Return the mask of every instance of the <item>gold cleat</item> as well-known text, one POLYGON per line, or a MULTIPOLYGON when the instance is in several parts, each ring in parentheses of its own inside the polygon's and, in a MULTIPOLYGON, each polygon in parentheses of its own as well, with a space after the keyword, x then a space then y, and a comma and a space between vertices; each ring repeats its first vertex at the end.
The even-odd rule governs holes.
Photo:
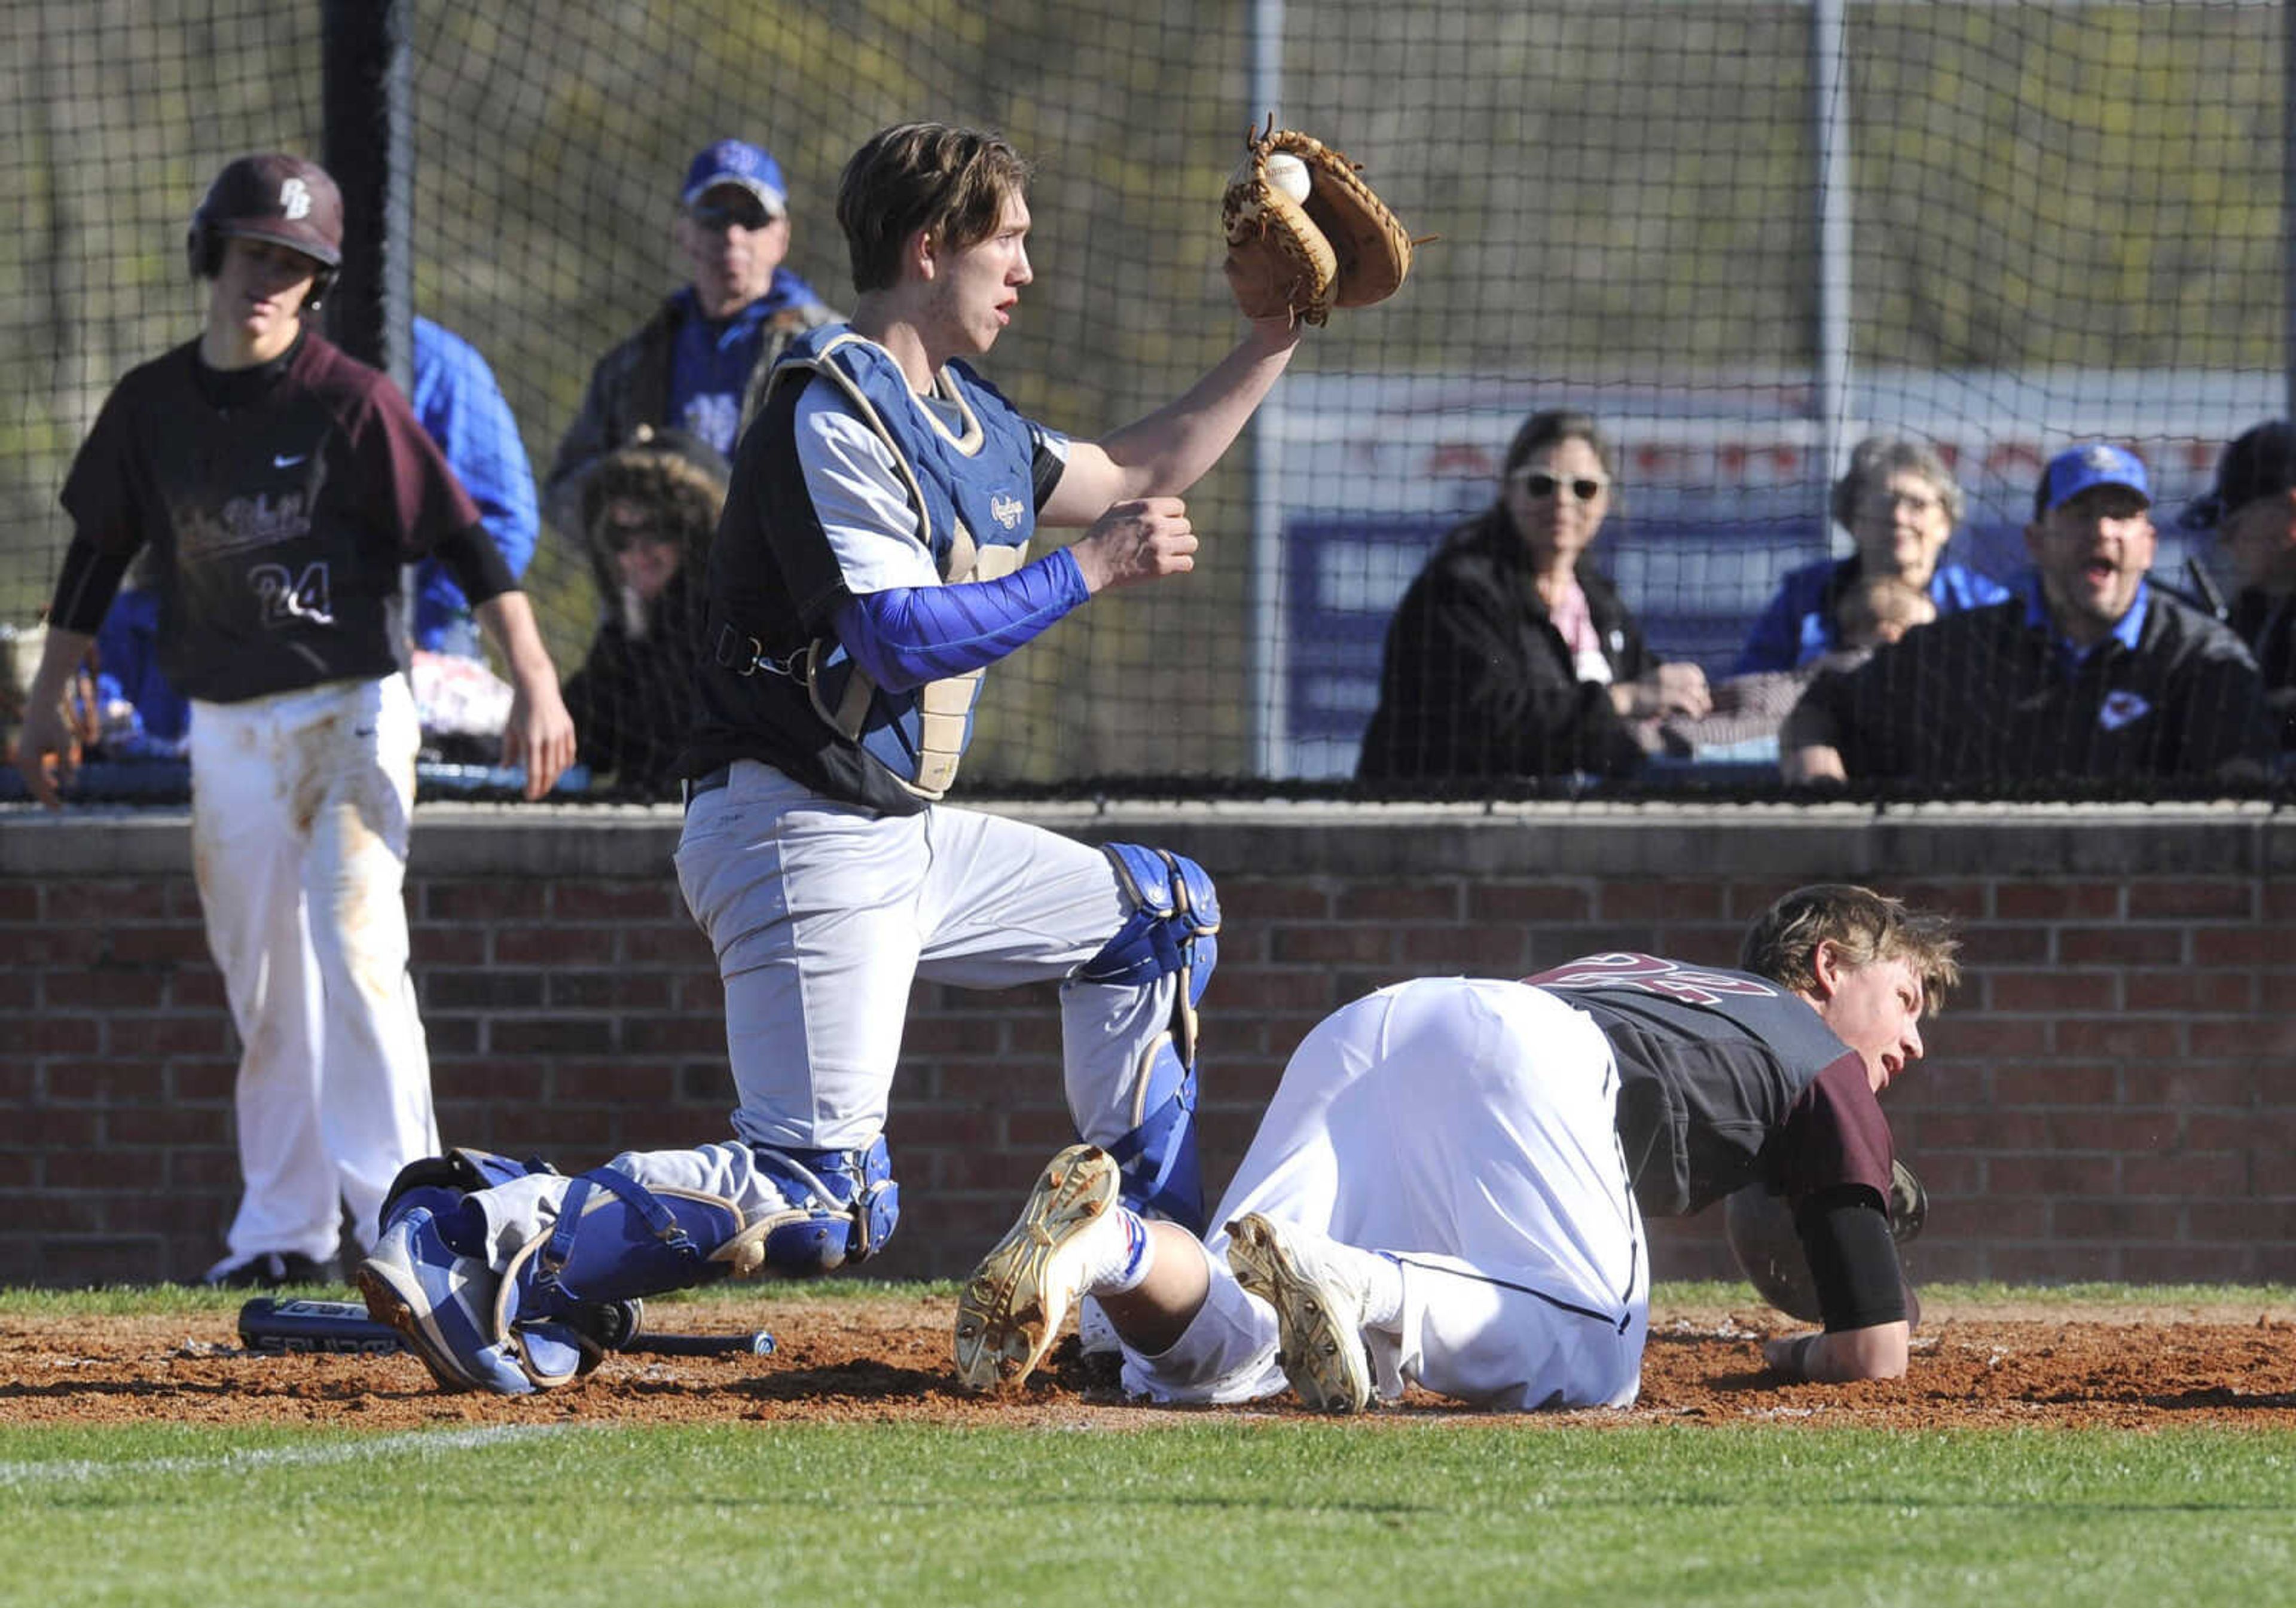
POLYGON ((1055 1342, 1070 1312, 1083 1294, 1086 1269, 1110 1248, 1095 1237, 1124 1233, 1118 1211, 1120 1175, 1116 1160, 1096 1147, 1079 1144, 1062 1151, 1043 1169, 1017 1220, 974 1270, 959 1298, 954 1341, 956 1375, 964 1386, 978 1392, 1017 1386, 1035 1369, 1055 1342))

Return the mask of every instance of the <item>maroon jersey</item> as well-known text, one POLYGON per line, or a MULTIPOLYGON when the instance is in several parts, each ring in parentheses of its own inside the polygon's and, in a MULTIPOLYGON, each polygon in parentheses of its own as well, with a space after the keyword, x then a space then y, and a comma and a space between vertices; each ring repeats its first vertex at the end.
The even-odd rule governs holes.
POLYGON ((228 703, 332 681, 381 677, 401 666, 404 638, 401 569, 444 538, 478 524, 480 516, 391 381, 308 332, 287 357, 261 370, 220 372, 201 366, 193 342, 131 371, 112 391, 72 467, 61 497, 82 537, 111 554, 153 548, 160 600, 160 665, 174 685, 191 698, 228 703))
POLYGON ((1592 955, 1522 980, 1586 1010, 1610 1041, 1622 1082, 1617 1122, 1638 1202, 1650 1215, 1685 1215, 1757 1179, 1793 1200, 1842 1185, 1864 1186, 1887 1203, 1893 1154, 1891 1137, 1859 1056, 1834 1035, 1809 1003, 1775 982, 1742 971, 1697 967, 1641 953, 1592 955))

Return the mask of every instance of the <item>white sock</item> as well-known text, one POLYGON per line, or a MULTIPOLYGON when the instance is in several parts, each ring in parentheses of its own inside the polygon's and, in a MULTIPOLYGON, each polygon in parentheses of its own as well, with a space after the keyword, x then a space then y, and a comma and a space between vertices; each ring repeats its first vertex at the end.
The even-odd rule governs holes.
POLYGON ((1357 1252, 1365 1259, 1365 1326, 1391 1331, 1398 1326, 1403 1310, 1403 1279, 1400 1262, 1388 1253, 1357 1252))
POLYGON ((1119 1205, 1116 1209, 1119 1222, 1124 1232, 1121 1240, 1113 1244, 1106 1257, 1087 1269, 1084 1293, 1097 1297, 1122 1294, 1136 1288, 1145 1280, 1154 1262, 1154 1240, 1143 1220, 1128 1208, 1119 1205))

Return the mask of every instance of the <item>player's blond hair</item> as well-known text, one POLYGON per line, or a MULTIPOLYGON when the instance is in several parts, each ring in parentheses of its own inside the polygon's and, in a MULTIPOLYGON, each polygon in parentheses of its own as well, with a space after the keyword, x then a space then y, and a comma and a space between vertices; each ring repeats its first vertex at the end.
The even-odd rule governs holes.
POLYGON ((1799 991, 1816 990, 1816 953, 1822 942, 1833 941, 1849 967, 1901 959, 1908 962, 1923 992, 1923 1014, 1935 1016, 1959 979, 1958 941, 1948 916, 1914 910, 1899 900, 1854 884, 1815 884, 1798 888, 1779 898, 1753 922, 1742 943, 1740 967, 1799 991))
POLYGON ((848 242, 855 289, 863 292, 889 288, 898 281, 905 243, 920 230, 931 231, 947 250, 961 250, 996 233, 1009 200, 1023 197, 1031 168, 1007 141, 995 133, 931 122, 891 126, 873 135, 849 159, 840 177, 836 214, 848 242))

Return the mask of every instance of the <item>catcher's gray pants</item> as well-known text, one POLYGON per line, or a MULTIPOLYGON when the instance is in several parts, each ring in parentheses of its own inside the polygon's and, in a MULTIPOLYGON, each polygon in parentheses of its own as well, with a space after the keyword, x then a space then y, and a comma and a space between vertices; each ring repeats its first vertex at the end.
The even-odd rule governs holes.
POLYGON ((1102 852, 1042 828, 974 811, 935 804, 916 816, 895 817, 824 799, 771 767, 737 761, 726 785, 692 800, 676 859, 686 903, 716 951, 725 992, 728 1049, 740 1099, 733 1126, 746 1141, 788 1148, 861 1148, 882 1132, 913 980, 921 977, 972 990, 1060 979, 1066 1097, 1081 1138, 1114 1146, 1135 1126, 1134 1091, 1148 1049, 1168 1025, 1177 982, 1170 975, 1140 987, 1076 983, 1068 975, 1099 951, 1130 913, 1112 867, 1102 852))
POLYGON ((1236 1285, 1226 1266, 1225 1225, 1249 1211, 1305 1225, 1349 1245, 1395 1254, 1403 1268, 1404 1309, 1398 1332, 1369 1334, 1382 1395, 1398 1395, 1406 1382, 1501 1410, 1632 1404, 1647 1329, 1648 1269, 1643 1229, 1613 1126, 1619 1080, 1608 1041, 1589 1018, 1554 996, 1521 984, 1444 978, 1398 984, 1344 1008, 1315 1028, 1296 1051, 1231 1187, 1210 1221, 1210 1295, 1182 1339, 1159 1357, 1127 1351, 1124 1381, 1134 1392, 1171 1401, 1239 1401, 1283 1391, 1273 1310, 1236 1285))

